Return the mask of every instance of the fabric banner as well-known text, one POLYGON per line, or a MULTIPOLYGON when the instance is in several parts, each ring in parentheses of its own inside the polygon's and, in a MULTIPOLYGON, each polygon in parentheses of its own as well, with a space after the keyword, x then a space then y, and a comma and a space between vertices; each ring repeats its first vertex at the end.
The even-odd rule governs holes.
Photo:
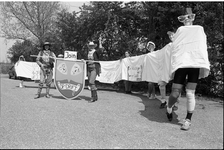
POLYGON ((40 80, 40 68, 36 62, 19 61, 18 61, 15 65, 15 70, 18 77, 24 77, 29 78, 33 80, 40 80))
POLYGON ((191 67, 196 68, 200 68, 199 80, 201 78, 207 77, 209 73, 210 69, 210 64, 208 59, 207 42, 206 35, 202 26, 197 25, 194 25, 190 26, 180 26, 174 36, 173 42, 171 50, 171 70, 172 76, 174 76, 174 72, 179 68, 187 68, 191 67))
MULTIPOLYGON (((112 61, 99 61, 101 65, 101 72, 100 76, 97 76, 96 80, 103 83, 113 83, 122 80, 127 80, 135 82, 144 81, 157 83, 160 81, 164 81, 168 83, 173 77, 175 71, 179 68, 186 68, 191 67, 196 68, 196 67, 200 68, 200 73, 199 78, 203 78, 208 76, 210 69, 210 64, 208 59, 208 55, 206 41, 206 36, 204 32, 203 27, 195 25, 191 26, 183 26, 178 29, 174 36, 173 43, 170 43, 161 49, 147 54, 125 58, 120 60, 112 61)), ((23 77, 30 78, 33 80, 39 80, 40 76, 40 69, 38 65, 34 62, 26 62, 22 61, 17 63, 16 63, 15 67, 17 75, 23 77)))
MULTIPOLYGON (((97 76, 96 80, 103 83, 113 83, 122 80, 127 80, 135 82, 144 81, 156 82, 156 84, 159 80, 158 71, 160 66, 159 65, 158 57, 162 57, 160 56, 164 52, 160 51, 155 51, 155 52, 143 55, 126 58, 122 59, 123 60, 109 61, 100 61, 101 67, 101 72, 100 76, 97 76)), ((40 78, 40 67, 38 66, 36 62, 23 62, 21 61, 15 65, 16 72, 18 77, 19 76, 29 78, 33 80, 39 80, 40 78)))
MULTIPOLYGON (((16 74, 19 78, 20 77, 30 78, 32 80, 40 80, 40 69, 39 65, 35 62, 19 61, 15 64, 15 68, 16 74)), ((53 67, 53 71, 54 73, 54 68, 53 67)), ((54 74, 53 75, 53 80, 54 78, 54 74)))

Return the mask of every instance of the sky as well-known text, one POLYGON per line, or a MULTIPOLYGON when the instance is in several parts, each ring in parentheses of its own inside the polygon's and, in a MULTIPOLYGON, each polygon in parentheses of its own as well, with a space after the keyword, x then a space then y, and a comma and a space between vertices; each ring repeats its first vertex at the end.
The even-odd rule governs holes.
MULTIPOLYGON (((12 46, 15 42, 15 40, 6 40, 5 38, 1 37, 0 38, 0 62, 4 62, 7 63, 11 61, 7 58, 7 52, 10 47, 12 47, 12 46)), ((81 7, 84 3, 87 4, 90 2, 88 1, 83 1, 79 0, 81 1, 61 1, 62 5, 65 5, 68 9, 69 12, 77 11, 81 10, 78 8, 81 7)))

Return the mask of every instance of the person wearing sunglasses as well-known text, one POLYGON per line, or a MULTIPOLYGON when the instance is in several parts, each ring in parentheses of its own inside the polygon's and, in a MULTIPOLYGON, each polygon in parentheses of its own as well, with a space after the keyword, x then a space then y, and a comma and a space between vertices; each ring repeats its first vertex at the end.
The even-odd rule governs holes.
POLYGON ((191 8, 186 8, 185 12, 186 13, 178 17, 178 20, 184 24, 184 26, 179 27, 176 32, 173 38, 173 42, 171 52, 171 67, 170 71, 171 79, 173 78, 172 90, 168 100, 167 110, 166 114, 169 121, 172 121, 173 117, 172 112, 172 108, 176 102, 181 92, 182 88, 185 83, 186 79, 187 79, 186 85, 185 90, 186 88, 187 109, 187 113, 182 125, 180 129, 186 131, 190 129, 191 124, 191 120, 195 107, 196 103, 195 98, 195 92, 198 80, 198 79, 208 77, 210 69, 210 64, 208 59, 207 42, 206 34, 204 32, 204 27, 197 25, 192 25, 195 18, 195 14, 193 14, 191 8))

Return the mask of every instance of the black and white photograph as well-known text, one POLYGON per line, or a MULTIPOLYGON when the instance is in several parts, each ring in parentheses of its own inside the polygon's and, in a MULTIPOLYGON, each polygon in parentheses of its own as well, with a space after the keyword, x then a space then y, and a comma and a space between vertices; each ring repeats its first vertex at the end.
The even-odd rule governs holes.
POLYGON ((223 98, 224 42, 223 19, 224 5, 223 1, 74 1, 28 1, 0 1, 0 149, 223 149, 223 98))

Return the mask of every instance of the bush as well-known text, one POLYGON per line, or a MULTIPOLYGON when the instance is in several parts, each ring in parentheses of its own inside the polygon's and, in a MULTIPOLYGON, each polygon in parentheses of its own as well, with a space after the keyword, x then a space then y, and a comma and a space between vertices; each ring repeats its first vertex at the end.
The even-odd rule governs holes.
POLYGON ((8 74, 9 69, 14 65, 10 63, 0 63, 0 73, 3 74, 8 74))

